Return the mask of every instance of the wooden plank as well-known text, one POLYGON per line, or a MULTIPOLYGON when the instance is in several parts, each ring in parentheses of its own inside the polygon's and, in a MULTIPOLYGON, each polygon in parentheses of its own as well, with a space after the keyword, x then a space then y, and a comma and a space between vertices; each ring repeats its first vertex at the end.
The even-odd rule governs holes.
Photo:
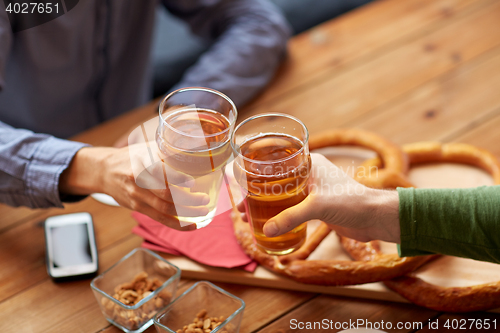
POLYGON ((422 330, 418 331, 419 333, 430 332, 457 331, 464 331, 472 333, 495 332, 500 330, 500 314, 495 314, 480 312, 475 313, 461 314, 443 314, 429 321, 427 326, 422 330), (486 328, 485 323, 489 324, 489 328, 486 328), (444 326, 448 324, 450 326, 444 326))
MULTIPOLYGON (((321 50, 316 50, 311 40, 311 35, 318 35, 318 31, 307 32, 295 37, 290 41, 289 54, 273 83, 251 104, 244 108, 249 109, 256 105, 266 103, 281 94, 281 89, 290 90, 293 85, 319 70, 335 68, 345 64, 389 43, 394 40, 408 38, 407 34, 424 28, 428 29, 431 23, 438 21, 444 24, 449 20, 487 4, 490 0, 409 0, 404 2, 378 1, 346 15, 338 19, 326 23, 317 28, 322 30, 319 34, 335 36, 335 41, 326 45, 321 44, 321 50), (314 57, 314 61, 308 60, 314 57)), ((74 137, 74 140, 92 144, 110 146, 118 138, 137 124, 155 116, 160 98, 141 107, 136 109, 74 137)))
POLYGON ((45 263, 45 244, 43 227, 40 222, 49 216, 63 214, 86 211, 91 213, 93 217, 97 244, 99 251, 130 235, 130 229, 137 224, 131 216, 129 210, 121 207, 110 207, 96 202, 91 197, 77 204, 67 205, 66 209, 50 209, 23 224, 18 225, 0 234, 0 302, 19 292, 48 279, 45 263))
POLYGON ((245 301, 246 305, 245 311, 240 330, 242 332, 252 332, 266 325, 270 322, 288 312, 292 309, 300 305, 305 303, 314 297, 314 294, 291 291, 287 291, 275 289, 248 287, 225 283, 216 283, 216 285, 241 298, 245 301))
POLYGON ((132 110, 122 115, 105 122, 71 138, 74 140, 100 146, 112 146, 118 138, 125 134, 130 133, 133 128, 139 124, 158 115, 158 106, 160 99, 159 97, 145 105, 132 110))
MULTIPOLYGON (((376 132, 390 139, 399 145, 417 141, 440 140, 445 140, 475 123, 499 111, 500 107, 500 76, 498 72, 500 65, 500 47, 480 57, 464 64, 455 70, 447 73, 413 90, 387 107, 377 112, 372 116, 367 116, 352 123, 358 127, 376 132)), ((490 128, 488 132, 490 136, 497 131, 490 128)))
MULTIPOLYGON (((5 332, 25 331, 34 332, 74 332, 76 327, 82 332, 94 332, 107 326, 107 322, 102 315, 90 287, 90 280, 61 283, 55 283, 46 277, 31 288, 17 294, 0 304, 0 331, 5 332)), ((100 252, 100 271, 105 270, 134 248, 140 246, 142 239, 136 236, 131 236, 117 246, 113 246, 106 250, 100 252)), ((32 274, 28 272, 28 278, 32 274)))
MULTIPOLYGON (((452 141, 468 143, 488 150, 500 158, 500 144, 499 146, 500 138, 500 115, 488 120, 487 121, 472 129, 452 139, 454 140, 452 141)), ((496 113, 500 114, 500 109, 498 109, 496 113)))
MULTIPOLYGON (((320 322, 325 319, 332 331, 337 332, 343 329, 356 328, 348 325, 359 320, 364 320, 364 324, 359 327, 364 327, 369 321, 373 325, 379 324, 383 321, 387 327, 389 324, 393 327, 389 332, 412 332, 420 327, 431 318, 435 317, 438 313, 434 311, 424 309, 411 305, 386 302, 376 302, 364 300, 351 299, 322 295, 292 311, 273 323, 258 332, 264 333, 268 333, 299 331, 310 331, 314 332, 321 331, 321 326, 316 326, 316 329, 311 330, 294 328, 298 322, 320 322), (410 324, 410 328, 397 329, 397 323, 410 324), (346 323, 343 328, 341 327, 342 323, 346 323), (336 329, 334 325, 338 325, 336 329)), ((382 329, 386 332, 390 329, 382 329)))
POLYGON ((41 214, 42 210, 38 209, 32 209, 25 207, 11 207, 0 203, 0 233, 1 233, 16 224, 30 218, 34 218, 37 214, 41 214))
POLYGON ((497 2, 465 18, 455 20, 444 28, 413 41, 363 64, 337 75, 313 87, 300 91, 284 100, 252 110, 250 114, 262 112, 285 112, 303 119, 311 133, 325 130, 327 126, 341 126, 377 108, 426 82, 457 68, 462 63, 470 60, 500 45, 500 3, 497 2), (316 114, 317 116, 303 117, 307 114, 316 114))
POLYGON ((450 19, 464 14, 484 5, 487 1, 421 0, 407 0, 405 1, 377 1, 359 8, 331 21, 325 23, 295 37, 289 42, 288 55, 275 78, 271 84, 270 89, 266 89, 249 107, 263 104, 312 83, 313 84, 326 75, 331 75, 339 69, 370 57, 379 52, 384 52, 390 47, 448 23, 450 19))

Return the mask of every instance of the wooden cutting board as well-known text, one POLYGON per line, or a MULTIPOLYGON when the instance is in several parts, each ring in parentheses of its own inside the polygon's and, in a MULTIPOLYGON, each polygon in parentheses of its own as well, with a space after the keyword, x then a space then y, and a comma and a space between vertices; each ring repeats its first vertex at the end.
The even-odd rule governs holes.
MULTIPOLYGON (((391 291, 379 282, 355 286, 335 287, 318 286, 299 283, 273 273, 260 266, 252 273, 237 269, 218 268, 202 265, 187 258, 164 254, 165 258, 181 268, 183 278, 203 279, 215 281, 317 293, 399 302, 408 302, 398 294, 391 291)), ((433 284, 445 287, 459 287, 476 285, 500 280, 500 265, 461 258, 444 256, 418 269, 416 274, 424 280, 433 284)), ((409 174, 410 180, 417 186, 423 188, 450 188, 473 187, 484 185, 494 185, 491 177, 483 171, 473 167, 455 164, 428 164, 412 168, 409 174)), ((348 173, 363 161, 374 156, 373 152, 358 148, 340 147, 323 149, 319 151, 348 173)), ((307 259, 320 259, 351 260, 341 247, 335 234, 331 233, 307 259)), ((396 244, 382 243, 382 252, 391 253, 396 252, 396 244)), ((309 222, 308 229, 309 234, 317 225, 317 221, 309 222)), ((500 313, 500 308, 493 311, 500 313)))

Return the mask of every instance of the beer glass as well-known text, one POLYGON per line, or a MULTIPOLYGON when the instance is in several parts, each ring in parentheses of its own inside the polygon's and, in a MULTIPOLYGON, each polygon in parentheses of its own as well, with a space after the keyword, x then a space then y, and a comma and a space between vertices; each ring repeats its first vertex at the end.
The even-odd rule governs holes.
POLYGON ((299 203, 308 196, 308 182, 311 166, 308 144, 308 131, 304 124, 299 120, 291 116, 283 114, 263 114, 247 119, 237 126, 232 136, 231 143, 235 157, 233 168, 235 178, 246 196, 247 204, 247 214, 257 247, 264 252, 275 255, 281 255, 290 253, 298 249, 306 240, 306 222, 300 225, 294 229, 280 236, 270 238, 265 236, 263 232, 263 227, 267 220, 286 209, 299 203))
MULTIPOLYGON (((230 137, 233 130, 237 116, 237 110, 233 102, 225 95, 215 90, 199 87, 193 87, 180 89, 171 93, 164 98, 159 107, 159 125, 156 135, 156 140, 162 155, 162 161, 173 169, 193 177, 195 184, 189 191, 194 192, 202 192, 208 194, 210 201, 208 205, 209 213, 204 216, 189 217, 185 216, 177 216, 182 227, 195 222, 198 229, 208 225, 215 215, 218 198, 223 176, 224 168, 231 154, 230 137)), ((169 183, 168 186, 176 186, 169 183)))

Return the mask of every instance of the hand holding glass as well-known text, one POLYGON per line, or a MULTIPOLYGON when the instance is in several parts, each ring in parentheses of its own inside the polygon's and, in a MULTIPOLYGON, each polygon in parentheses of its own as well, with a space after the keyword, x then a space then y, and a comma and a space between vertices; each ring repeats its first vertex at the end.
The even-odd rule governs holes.
MULTIPOLYGON (((237 111, 235 106, 229 98, 220 92, 206 88, 187 88, 178 90, 165 97, 159 108, 160 122, 156 137, 157 144, 162 154, 162 161, 169 167, 193 177, 196 184, 189 190, 193 192, 200 192, 208 194, 210 201, 207 206, 209 211, 205 216, 184 216, 177 214, 181 226, 195 223, 198 229, 209 224, 215 215, 218 197, 223 177, 223 170, 231 154, 231 149, 229 144, 230 138, 237 116, 237 111)), ((176 186, 169 183, 169 187, 176 186)))
POLYGON ((299 203, 308 196, 308 182, 311 166, 308 144, 308 131, 304 124, 299 120, 291 116, 283 114, 264 114, 247 119, 236 128, 231 140, 231 144, 235 154, 234 169, 235 178, 246 194, 247 206, 247 214, 257 247, 267 253, 277 255, 288 254, 298 249, 306 240, 306 223, 301 224, 292 230, 277 237, 266 237, 263 232, 263 226, 269 219, 286 209, 299 203))

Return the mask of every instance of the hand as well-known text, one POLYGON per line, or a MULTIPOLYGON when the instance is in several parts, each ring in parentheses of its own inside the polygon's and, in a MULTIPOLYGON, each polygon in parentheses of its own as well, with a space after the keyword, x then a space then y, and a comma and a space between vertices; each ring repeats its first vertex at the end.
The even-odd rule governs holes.
POLYGON ((94 147, 81 149, 75 156, 69 167, 63 173, 60 178, 59 188, 62 193, 84 195, 96 192, 101 192, 111 195, 120 205, 143 213, 169 227, 179 230, 196 230, 196 224, 182 226, 176 216, 202 216, 208 214, 208 208, 209 196, 203 193, 191 193, 188 189, 194 185, 194 178, 171 169, 158 158, 159 154, 155 143, 151 142, 149 146, 156 162, 152 163, 150 155, 143 145, 135 145, 119 149, 94 147))
MULTIPOLYGON (((399 218, 399 201, 397 192, 370 189, 358 183, 348 176, 339 168, 322 155, 318 154, 311 154, 312 166, 309 187, 310 194, 300 203, 284 211, 267 221, 264 227, 264 232, 267 237, 275 237, 291 230, 302 223, 310 220, 317 219, 324 221, 338 234, 364 242, 376 239, 386 241, 399 243, 400 239, 399 218)), ((241 203, 238 208, 242 212, 245 206, 241 203)), ((248 218, 245 214, 244 219, 248 218)))

